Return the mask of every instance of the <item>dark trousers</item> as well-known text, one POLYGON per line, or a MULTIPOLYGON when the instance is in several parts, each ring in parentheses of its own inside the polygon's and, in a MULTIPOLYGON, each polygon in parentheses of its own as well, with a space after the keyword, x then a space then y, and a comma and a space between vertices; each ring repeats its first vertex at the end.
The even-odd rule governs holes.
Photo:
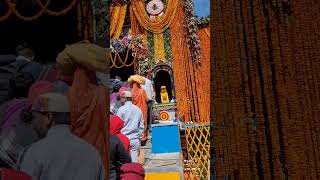
POLYGON ((148 107, 148 117, 147 122, 148 130, 151 130, 151 125, 153 122, 153 101, 148 101, 147 105, 148 107))

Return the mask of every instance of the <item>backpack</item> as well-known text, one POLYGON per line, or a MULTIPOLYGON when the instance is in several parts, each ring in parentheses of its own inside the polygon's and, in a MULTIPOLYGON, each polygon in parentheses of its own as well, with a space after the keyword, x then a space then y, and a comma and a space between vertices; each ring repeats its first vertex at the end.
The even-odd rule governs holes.
POLYGON ((8 100, 8 93, 10 85, 10 79, 14 78, 16 74, 20 72, 28 63, 27 61, 19 66, 18 67, 12 64, 10 64, 6 66, 0 67, 0 104, 2 104, 6 101, 8 100))

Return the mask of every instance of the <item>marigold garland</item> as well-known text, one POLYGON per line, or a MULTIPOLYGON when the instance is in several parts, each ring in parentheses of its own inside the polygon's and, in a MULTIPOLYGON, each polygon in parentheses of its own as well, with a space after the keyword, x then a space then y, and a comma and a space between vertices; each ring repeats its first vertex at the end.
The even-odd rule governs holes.
POLYGON ((196 79, 198 79, 197 83, 197 87, 199 102, 199 108, 201 120, 202 122, 209 123, 210 115, 210 106, 207 105, 210 104, 210 97, 208 93, 210 92, 210 72, 211 74, 210 67, 210 36, 208 36, 207 31, 210 31, 209 27, 207 28, 199 29, 197 33, 199 37, 201 45, 203 58, 202 59, 202 63, 195 71, 196 75, 196 79))
POLYGON ((168 0, 167 5, 168 3, 167 8, 162 16, 158 18, 160 19, 156 21, 152 21, 149 17, 145 9, 145 4, 144 2, 140 0, 135 0, 137 1, 132 1, 131 5, 133 10, 134 14, 141 26, 147 30, 157 34, 162 33, 168 28, 169 28, 176 14, 177 9, 179 2, 180 1, 174 0, 168 0))
POLYGON ((148 50, 147 37, 144 35, 139 35, 131 37, 131 35, 127 35, 120 39, 117 39, 111 40, 110 47, 112 53, 115 53, 115 56, 111 58, 113 59, 110 61, 114 64, 110 67, 121 68, 125 66, 127 67, 132 65, 136 63, 136 62, 141 63, 141 61, 149 61, 148 58, 148 50), (126 57, 124 61, 120 57, 119 53, 122 53, 126 51, 128 53, 131 49, 132 51, 132 56, 133 56, 135 60, 131 64, 127 65, 126 64, 126 60, 127 62, 128 55, 126 55, 126 57), (119 58, 121 65, 117 67, 116 63, 119 58))
POLYGON ((119 38, 121 34, 123 26, 124 23, 127 10, 127 5, 125 4, 126 5, 116 6, 112 6, 111 9, 111 13, 110 30, 110 36, 112 39, 119 38))
MULTIPOLYGON (((125 5, 130 3, 130 0, 103 0, 106 1, 108 4, 113 5, 125 5)), ((144 2, 148 2, 150 0, 143 0, 144 2)))
POLYGON ((170 43, 171 39, 170 34, 170 30, 168 29, 164 32, 164 36, 165 52, 165 59, 171 63, 172 59, 171 45, 170 43))
POLYGON ((196 19, 194 14, 194 10, 192 0, 185 0, 181 2, 184 8, 184 19, 185 23, 184 24, 187 41, 187 43, 189 47, 191 50, 191 54, 193 61, 194 64, 199 64, 201 61, 201 52, 200 41, 198 37, 197 32, 198 29, 196 23, 196 19))
MULTIPOLYGON (((184 31, 182 26, 181 23, 173 23, 170 28, 171 42, 172 52, 172 56, 173 68, 175 80, 177 108, 179 110, 177 115, 178 119, 182 119, 186 122, 190 121, 191 116, 190 112, 191 106, 192 105, 190 99, 188 95, 186 75, 185 72, 186 70, 183 65, 185 60, 185 52, 186 48, 182 46, 185 44, 184 36, 183 38, 182 32, 184 31)), ((183 10, 180 5, 178 10, 177 15, 174 20, 178 21, 182 19, 184 15, 183 10)))
POLYGON ((149 32, 148 31, 147 36, 148 46, 149 54, 148 58, 150 61, 154 61, 154 42, 153 33, 149 32))
POLYGON ((203 17, 199 19, 196 20, 197 27, 200 29, 201 28, 208 27, 210 23, 210 16, 206 16, 208 17, 203 17))
POLYGON ((56 12, 49 9, 48 8, 49 5, 51 1, 47 1, 44 5, 41 1, 42 0, 36 0, 34 1, 36 5, 40 6, 40 11, 34 15, 30 17, 27 17, 21 14, 16 8, 16 3, 11 2, 10 0, 6 0, 6 5, 7 3, 8 8, 7 12, 2 16, 0 18, 0 22, 5 20, 9 18, 12 14, 16 15, 16 17, 25 21, 32 21, 37 19, 43 15, 45 13, 52 16, 60 16, 64 15, 72 9, 74 8, 78 1, 76 0, 72 0, 70 4, 67 7, 60 11, 56 12))
POLYGON ((10 3, 9 5, 11 10, 12 10, 13 14, 15 14, 17 18, 18 16, 18 18, 23 20, 26 21, 31 21, 36 19, 43 15, 47 10, 48 6, 50 2, 51 1, 47 1, 44 7, 36 14, 30 17, 23 16, 16 8, 16 4, 15 4, 11 2, 10 3))
POLYGON ((128 7, 130 8, 130 19, 131 25, 132 35, 134 36, 139 34, 143 34, 147 35, 148 31, 141 26, 136 17, 134 13, 132 5, 128 7))
POLYGON ((210 28, 208 26, 207 28, 203 28, 203 29, 208 37, 210 38, 210 29, 209 31, 210 28))
MULTIPOLYGON (((68 6, 64 9, 60 11, 56 12, 57 11, 53 11, 49 9, 46 10, 47 13, 52 16, 60 16, 64 15, 68 12, 76 5, 78 1, 76 0, 72 0, 72 1, 69 6, 68 6)), ((40 1, 42 0, 36 0, 37 4, 39 4, 41 8, 45 8, 45 4, 44 6, 43 3, 40 1)))
POLYGON ((160 59, 162 60, 165 60, 165 55, 164 38, 163 33, 159 33, 161 34, 154 34, 154 57, 156 61, 157 64, 160 59))
POLYGON ((112 6, 110 9, 111 17, 110 15, 110 36, 112 37, 111 35, 114 34, 115 30, 117 27, 118 21, 119 19, 121 6, 112 6))

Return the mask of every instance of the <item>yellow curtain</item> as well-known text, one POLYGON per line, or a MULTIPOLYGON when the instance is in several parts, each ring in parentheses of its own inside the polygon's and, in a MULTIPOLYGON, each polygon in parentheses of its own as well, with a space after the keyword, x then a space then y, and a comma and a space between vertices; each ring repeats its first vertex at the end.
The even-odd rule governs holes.
POLYGON ((111 9, 110 29, 110 37, 113 39, 119 38, 121 34, 125 18, 127 9, 127 5, 118 5, 116 6, 112 6, 111 9))

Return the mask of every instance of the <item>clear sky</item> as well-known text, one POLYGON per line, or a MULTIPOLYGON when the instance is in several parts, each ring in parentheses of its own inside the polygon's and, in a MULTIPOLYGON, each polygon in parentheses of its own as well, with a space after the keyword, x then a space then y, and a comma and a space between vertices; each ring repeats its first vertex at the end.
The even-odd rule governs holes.
POLYGON ((210 0, 193 0, 195 8, 195 15, 197 15, 199 17, 205 17, 210 15, 210 0))

